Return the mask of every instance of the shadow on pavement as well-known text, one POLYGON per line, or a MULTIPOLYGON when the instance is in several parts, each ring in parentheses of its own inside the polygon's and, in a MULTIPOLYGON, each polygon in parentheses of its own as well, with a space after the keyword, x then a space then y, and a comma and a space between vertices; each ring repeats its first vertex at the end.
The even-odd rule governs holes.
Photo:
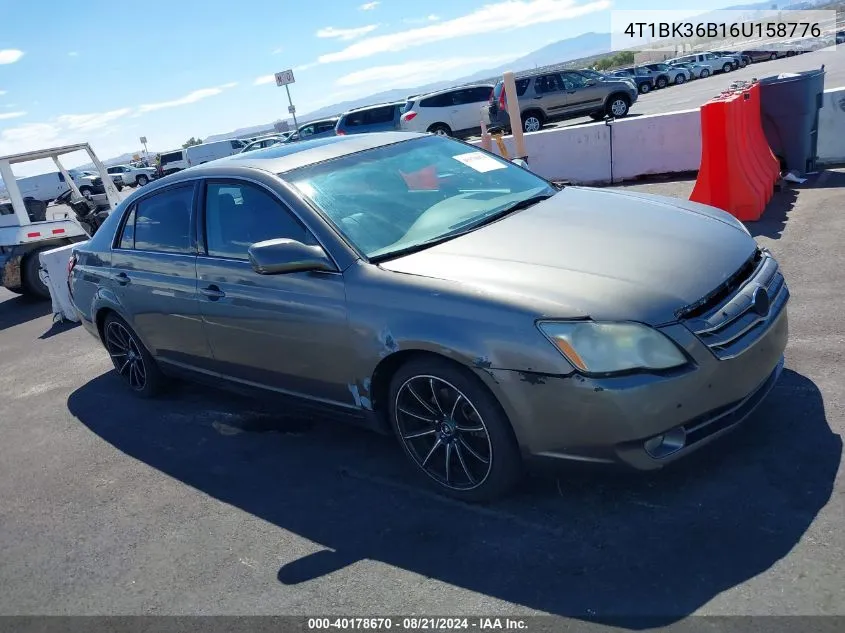
MULTIPOLYGON (((70 395, 67 407, 79 421, 119 450, 208 495, 321 545, 327 550, 295 560, 281 550, 278 580, 286 586, 314 582, 363 559, 372 559, 478 593, 558 615, 640 629, 683 619, 723 592, 757 576, 788 555, 829 500, 841 457, 841 440, 829 429, 820 392, 810 380, 788 369, 749 423, 728 437, 663 472, 646 474, 597 473, 571 469, 563 479, 538 478, 527 482, 521 494, 488 507, 468 506, 424 492, 392 439, 334 424, 293 422, 268 410, 253 411, 254 403, 188 385, 163 401, 132 400, 113 373, 101 375, 70 395)), ((461 605, 444 603, 445 613, 461 605)))
POLYGON ((0 331, 25 323, 50 314, 52 307, 50 301, 38 300, 23 296, 14 296, 13 298, 0 302, 0 331))
POLYGON ((45 340, 68 331, 72 330, 81 325, 79 322, 62 321, 52 323, 52 327, 38 338, 42 340, 45 340))
POLYGON ((760 220, 753 222, 746 222, 745 224, 751 234, 755 237, 766 237, 772 239, 780 239, 785 228, 789 213, 794 207, 798 194, 790 185, 784 185, 779 191, 775 191, 760 220))

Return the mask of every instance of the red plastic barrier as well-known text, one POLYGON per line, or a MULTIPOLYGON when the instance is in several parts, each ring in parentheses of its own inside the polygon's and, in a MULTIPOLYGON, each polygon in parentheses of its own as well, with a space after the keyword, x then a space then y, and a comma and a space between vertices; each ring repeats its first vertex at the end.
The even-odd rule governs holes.
POLYGON ((701 107, 702 156, 699 172, 690 200, 723 209, 743 221, 754 221, 760 218, 774 191, 774 186, 779 177, 779 164, 768 145, 761 126, 759 95, 759 84, 754 84, 739 91, 724 94, 713 99, 701 107))

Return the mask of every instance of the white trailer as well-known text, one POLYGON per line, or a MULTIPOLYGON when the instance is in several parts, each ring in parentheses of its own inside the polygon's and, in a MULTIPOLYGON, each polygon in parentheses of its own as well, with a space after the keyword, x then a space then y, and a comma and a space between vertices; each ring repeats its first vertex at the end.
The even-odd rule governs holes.
POLYGON ((240 152, 247 144, 247 143, 239 139, 229 139, 191 146, 185 149, 185 157, 189 167, 194 166, 236 154, 240 152))
POLYGON ((50 297, 49 290, 39 276, 39 252, 65 245, 86 240, 90 237, 76 220, 75 215, 63 206, 44 207, 43 203, 30 198, 25 201, 13 172, 12 165, 26 162, 51 158, 76 198, 83 198, 77 184, 59 160, 60 156, 79 151, 86 151, 100 176, 109 209, 113 210, 119 203, 118 191, 107 171, 88 143, 84 143, 0 157, 0 175, 8 193, 8 201, 0 201, 0 285, 16 293, 30 295, 46 299, 50 297), (33 202, 43 206, 34 210, 33 202))

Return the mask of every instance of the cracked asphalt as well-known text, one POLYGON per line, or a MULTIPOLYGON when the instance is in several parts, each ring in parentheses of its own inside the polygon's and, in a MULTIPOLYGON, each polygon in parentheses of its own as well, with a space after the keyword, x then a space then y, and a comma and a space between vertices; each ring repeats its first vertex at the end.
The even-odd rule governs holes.
MULTIPOLYGON (((33 304, 0 289, 0 615, 97 614, 498 615, 552 614, 582 620, 614 621, 625 629, 643 628, 641 615, 672 623, 693 615, 845 615, 845 508, 841 439, 845 422, 845 298, 845 170, 831 170, 776 194, 763 221, 748 226, 780 260, 792 293, 786 371, 768 398, 743 428, 672 468, 656 473, 632 474, 571 467, 558 475, 530 478, 516 497, 486 507, 469 507, 426 492, 391 439, 320 420, 291 419, 256 402, 185 384, 160 401, 140 401, 129 396, 113 374, 104 349, 78 326, 51 326, 48 304, 33 304)), ((686 198, 693 186, 689 180, 628 185, 636 189, 686 198)))

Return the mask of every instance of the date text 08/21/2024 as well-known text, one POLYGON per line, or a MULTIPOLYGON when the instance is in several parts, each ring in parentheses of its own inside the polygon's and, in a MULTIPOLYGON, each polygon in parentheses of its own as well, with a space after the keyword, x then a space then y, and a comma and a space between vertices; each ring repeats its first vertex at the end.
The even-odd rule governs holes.
POLYGON ((704 23, 630 22, 624 30, 624 34, 632 38, 677 38, 681 39, 704 38, 762 38, 771 39, 821 37, 821 24, 814 22, 775 22, 769 23, 753 22, 727 24, 723 23, 704 23))
POLYGON ((527 630, 527 624, 525 620, 517 618, 501 617, 435 617, 411 616, 398 618, 394 617, 310 617, 307 621, 307 629, 313 631, 328 630, 411 631, 485 630, 527 630))

